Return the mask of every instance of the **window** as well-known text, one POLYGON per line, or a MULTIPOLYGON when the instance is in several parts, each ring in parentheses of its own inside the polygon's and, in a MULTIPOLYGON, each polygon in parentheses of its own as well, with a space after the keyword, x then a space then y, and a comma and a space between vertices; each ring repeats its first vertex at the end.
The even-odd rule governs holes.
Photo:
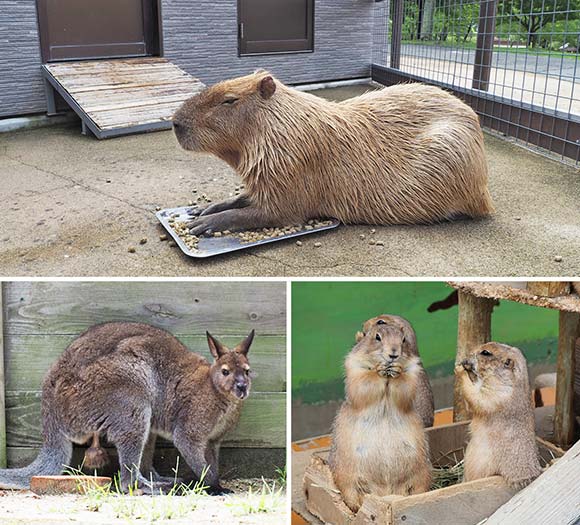
POLYGON ((314 0, 239 0, 238 7, 238 26, 239 54, 243 55, 313 51, 314 0))

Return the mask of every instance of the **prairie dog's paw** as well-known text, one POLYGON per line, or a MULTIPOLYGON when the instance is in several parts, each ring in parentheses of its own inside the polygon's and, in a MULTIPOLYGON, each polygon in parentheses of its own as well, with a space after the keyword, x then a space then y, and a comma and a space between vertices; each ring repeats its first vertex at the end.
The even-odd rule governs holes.
POLYGON ((395 378, 399 376, 403 373, 404 369, 404 368, 403 364, 397 361, 396 362, 390 363, 388 366, 387 371, 387 375, 392 378, 395 378))
POLYGON ((375 369, 380 376, 383 377, 389 377, 389 364, 384 362, 380 362, 382 363, 378 363, 375 367, 375 369))

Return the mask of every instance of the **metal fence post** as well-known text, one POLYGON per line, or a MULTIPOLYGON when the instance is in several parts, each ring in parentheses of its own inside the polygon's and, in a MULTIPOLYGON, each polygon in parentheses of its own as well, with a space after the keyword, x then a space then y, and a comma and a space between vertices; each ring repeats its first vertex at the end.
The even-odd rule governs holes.
POLYGON ((480 90, 487 90, 489 85, 490 72, 492 60, 495 31, 497 0, 482 0, 480 6, 478 28, 476 50, 474 64, 473 79, 472 88, 480 90))
POLYGON ((392 25, 391 40, 390 63, 390 67, 396 69, 400 69, 401 42, 402 38, 403 9, 404 5, 404 0, 392 0, 392 25))

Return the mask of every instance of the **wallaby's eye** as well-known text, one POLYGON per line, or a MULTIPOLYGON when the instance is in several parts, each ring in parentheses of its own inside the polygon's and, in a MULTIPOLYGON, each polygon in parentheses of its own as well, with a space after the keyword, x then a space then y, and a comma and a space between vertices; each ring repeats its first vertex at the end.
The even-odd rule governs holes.
POLYGON ((379 319, 377 323, 377 325, 382 325, 386 324, 385 320, 381 319, 379 319))
POLYGON ((376 334, 375 338, 377 341, 381 341, 382 340, 380 335, 378 334, 376 334))
POLYGON ((402 343, 403 345, 406 341, 406 337, 404 335, 402 339, 402 343))
POLYGON ((232 97, 228 98, 227 98, 222 101, 222 105, 231 105, 238 101, 238 98, 232 97))
POLYGON ((227 376, 231 373, 230 372, 228 369, 222 369, 222 375, 227 376))
POLYGON ((480 353, 480 355, 487 356, 492 356, 493 354, 487 350, 482 350, 480 353))
POLYGON ((250 373, 250 369, 246 369, 245 372, 247 376, 248 374, 248 377, 250 373))

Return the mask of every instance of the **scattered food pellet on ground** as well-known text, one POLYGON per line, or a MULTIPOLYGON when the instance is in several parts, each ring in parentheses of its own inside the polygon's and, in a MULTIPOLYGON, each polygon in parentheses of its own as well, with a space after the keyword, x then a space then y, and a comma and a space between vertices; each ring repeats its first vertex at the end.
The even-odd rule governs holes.
POLYGON ((360 239, 364 240, 366 237, 366 235, 364 234, 360 234, 360 239))
POLYGON ((378 246, 384 246, 384 241, 376 241, 375 245, 376 244, 378 246))
POLYGON ((106 181, 106 183, 111 183, 111 179, 107 178, 106 181))
POLYGON ((159 235, 160 242, 161 241, 167 241, 168 237, 166 234, 163 234, 159 235))
POLYGON ((560 256, 555 256, 554 259, 555 262, 562 262, 563 258, 560 256))
POLYGON ((156 211, 160 211, 161 209, 161 207, 160 206, 156 206, 155 209, 156 211))
POLYGON ((136 252, 136 248, 132 246, 129 246, 127 250, 130 253, 134 253, 136 252))
POLYGON ((370 240, 369 243, 369 245, 375 245, 376 241, 372 240, 370 240))
POLYGON ((296 241, 296 245, 298 246, 302 246, 304 244, 300 241, 296 241))
POLYGON ((317 248, 322 246, 322 243, 320 242, 315 242, 314 245, 314 247, 318 247, 317 248))
POLYGON ((371 234, 375 234, 376 233, 376 229, 371 229, 370 232, 371 234))
POLYGON ((148 239, 144 237, 140 239, 139 244, 143 245, 147 243, 148 239))
POLYGON ((174 241, 170 241, 169 244, 170 248, 171 246, 172 248, 177 246, 177 245, 174 241))
POLYGON ((521 217, 517 216, 515 218, 516 221, 520 221, 521 219, 521 217))

